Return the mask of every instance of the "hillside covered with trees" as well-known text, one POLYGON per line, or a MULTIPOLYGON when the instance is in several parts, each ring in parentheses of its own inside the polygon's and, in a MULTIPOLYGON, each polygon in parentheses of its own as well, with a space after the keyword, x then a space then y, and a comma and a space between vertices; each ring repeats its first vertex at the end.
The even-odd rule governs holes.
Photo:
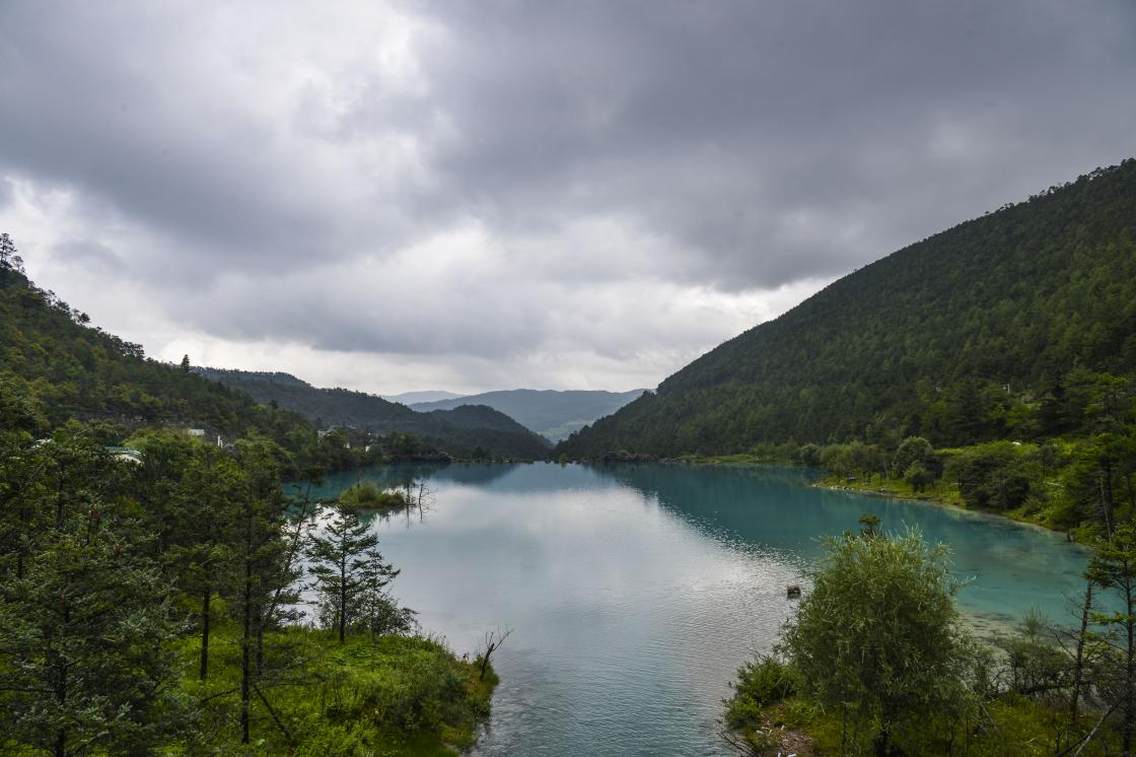
POLYGON ((130 343, 91 324, 89 316, 28 280, 12 239, 6 234, 0 235, 0 385, 4 402, 27 402, 35 431, 44 432, 74 418, 99 424, 108 442, 124 437, 133 429, 149 426, 195 427, 231 438, 255 430, 296 451, 310 439, 314 443, 314 431, 296 414, 258 405, 250 396, 195 375, 190 371, 145 357, 142 345, 130 343))
POLYGON ((14 243, 6 233, 0 237, 0 403, 26 408, 30 433, 42 436, 71 420, 86 422, 104 444, 119 444, 143 428, 200 429, 209 441, 221 436, 226 443, 254 432, 271 439, 290 453, 299 470, 314 467, 333 470, 396 459, 438 458, 443 456, 537 458, 547 456, 548 442, 489 407, 468 407, 458 412, 420 413, 369 395, 341 390, 318 390, 286 374, 258 374, 199 370, 186 360, 179 366, 148 358, 141 345, 130 343, 92 324, 89 316, 28 279, 14 243), (317 435, 316 423, 352 427, 369 433, 317 435), (210 380, 224 374, 225 381, 210 380))
POLYGON ((901 438, 917 436, 940 448, 1004 439, 1031 440, 1092 432, 1101 403, 1113 403, 1106 416, 1124 418, 1131 393, 1130 378, 1136 370, 1136 160, 1130 159, 927 238, 844 277, 775 320, 760 325, 717 347, 664 381, 659 388, 566 440, 558 450, 572 457, 598 457, 618 449, 659 456, 745 452, 760 443, 882 442, 896 446, 901 438))
POLYGON ((462 457, 503 457, 519 459, 540 459, 547 456, 550 446, 546 440, 497 410, 483 405, 464 405, 455 409, 419 413, 401 404, 390 402, 374 395, 338 388, 317 388, 289 374, 276 372, 254 372, 200 368, 197 372, 210 379, 248 394, 260 402, 296 412, 321 428, 342 426, 382 434, 397 432, 414 434, 462 457))
MULTIPOLYGON (((372 754, 448 754, 473 743, 496 681, 487 651, 470 662, 419 630, 412 610, 400 606, 388 587, 400 571, 385 560, 361 515, 310 499, 311 483, 295 484, 296 477, 319 477, 321 468, 363 463, 336 434, 322 437, 302 418, 195 375, 188 368, 145 359, 140 348, 89 326, 89 318, 30 283, 8 235, 0 235, 0 592, 0 754, 372 754), (201 425, 229 436, 223 447, 184 431, 201 425), (316 612, 306 617, 301 590, 310 582, 316 612), (331 518, 317 529, 320 512, 331 518)), ((371 446, 375 459, 414 441, 394 433, 371 446)))

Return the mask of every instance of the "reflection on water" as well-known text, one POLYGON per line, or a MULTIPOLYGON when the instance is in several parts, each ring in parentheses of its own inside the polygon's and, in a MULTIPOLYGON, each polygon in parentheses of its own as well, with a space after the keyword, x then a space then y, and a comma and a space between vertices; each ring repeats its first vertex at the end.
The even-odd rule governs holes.
POLYGON ((444 634, 458 651, 473 651, 486 629, 510 628, 515 631, 494 661, 502 677, 491 721, 476 753, 487 755, 574 754, 727 754, 716 723, 734 669, 750 653, 768 650, 792 605, 785 597, 785 584, 796 582, 821 552, 821 537, 856 528, 862 513, 875 512, 889 531, 917 526, 928 539, 950 544, 959 573, 973 579, 959 597, 966 611, 1009 622, 1035 607, 1054 618, 1070 618, 1068 597, 1077 594, 1086 555, 1049 533, 959 511, 811 488, 808 472, 789 469, 716 469, 653 465, 600 467, 537 465, 394 466, 328 479, 317 494, 328 498, 361 478, 394 488, 425 478, 433 496, 425 513, 376 520, 385 555, 404 571, 392 587, 402 603, 418 610, 425 629, 444 634))

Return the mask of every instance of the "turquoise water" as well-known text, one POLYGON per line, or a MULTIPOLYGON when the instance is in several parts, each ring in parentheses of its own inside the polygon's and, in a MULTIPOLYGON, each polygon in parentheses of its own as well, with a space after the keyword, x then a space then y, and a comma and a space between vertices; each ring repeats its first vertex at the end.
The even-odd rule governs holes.
POLYGON ((887 531, 918 527, 927 539, 950 545, 958 574, 970 581, 958 597, 963 610, 986 625, 1010 624, 1034 609, 1061 623, 1072 620, 1086 555, 1054 534, 992 518, 945 508, 812 488, 808 471, 771 468, 698 468, 647 464, 601 468, 538 464, 384 468, 328 480, 319 493, 330 496, 362 476, 389 487, 424 478, 428 487, 426 507, 375 520, 384 554, 403 572, 391 587, 402 603, 418 610, 423 629, 444 635, 455 650, 474 652, 487 630, 513 629, 494 661, 503 681, 494 698, 493 715, 475 755, 729 755, 717 723, 736 666, 754 653, 768 650, 793 605, 785 596, 785 585, 798 582, 822 551, 820 538, 854 528, 863 512, 876 513, 887 531))

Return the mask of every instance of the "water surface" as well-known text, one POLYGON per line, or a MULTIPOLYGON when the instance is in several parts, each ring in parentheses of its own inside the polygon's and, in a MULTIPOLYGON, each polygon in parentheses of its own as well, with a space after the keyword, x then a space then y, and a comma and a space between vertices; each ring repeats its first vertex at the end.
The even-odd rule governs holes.
POLYGON ((874 512, 889 531, 918 527, 928 540, 950 544, 958 574, 971 580, 958 598, 966 613, 990 623, 1012 623, 1033 608, 1060 622, 1070 619, 1086 558, 1082 550, 1045 531, 953 509, 813 488, 807 471, 771 468, 699 468, 657 465, 632 465, 601 468, 538 464, 384 468, 330 479, 319 493, 330 496, 361 477, 389 487, 424 478, 430 491, 427 508, 375 520, 384 555, 403 571, 392 587, 402 603, 417 610, 424 629, 444 635, 455 650, 474 652, 487 630, 512 629, 512 635, 493 661, 503 681, 494 698, 493 715, 475 755, 730 755, 719 734, 721 703, 737 665, 755 652, 768 651, 792 605, 785 597, 786 584, 798 582, 822 552, 821 537, 856 528, 861 514, 874 512))

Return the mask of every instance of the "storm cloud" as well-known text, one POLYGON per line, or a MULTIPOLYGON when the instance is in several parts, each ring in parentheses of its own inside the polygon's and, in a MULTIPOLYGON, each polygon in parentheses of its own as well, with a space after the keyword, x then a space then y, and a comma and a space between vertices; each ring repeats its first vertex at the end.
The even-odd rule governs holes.
POLYGON ((624 388, 650 385, 725 338, 781 312, 835 277, 934 232, 1136 152, 1136 6, 1124 0, 957 2, 564 2, 62 3, 13 0, 0 5, 0 227, 14 236, 34 276, 105 326, 161 357, 240 368, 288 370, 314 382, 386 392, 426 388, 477 390, 514 386, 624 388))

